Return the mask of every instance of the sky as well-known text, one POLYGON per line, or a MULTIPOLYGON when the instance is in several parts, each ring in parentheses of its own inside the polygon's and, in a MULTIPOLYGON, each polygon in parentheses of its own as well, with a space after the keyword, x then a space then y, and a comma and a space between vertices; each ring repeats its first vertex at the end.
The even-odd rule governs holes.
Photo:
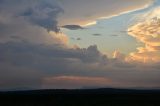
POLYGON ((120 88, 153 89, 160 88, 160 65, 160 1, 158 0, 80 0, 5 0, 1 0, 0 3, 0 91, 13 90, 44 89, 73 89, 96 88, 120 88))

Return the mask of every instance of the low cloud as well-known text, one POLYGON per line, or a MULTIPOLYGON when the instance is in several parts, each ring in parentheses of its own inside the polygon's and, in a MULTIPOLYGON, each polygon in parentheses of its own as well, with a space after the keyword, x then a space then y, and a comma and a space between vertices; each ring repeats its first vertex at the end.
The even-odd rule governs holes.
POLYGON ((100 77, 93 77, 77 76, 58 76, 56 77, 49 77, 44 79, 43 78, 44 88, 54 88, 67 89, 65 88, 70 89, 75 88, 79 89, 77 88, 88 87, 93 87, 95 86, 104 87, 110 84, 111 84, 110 80, 106 78, 100 77))

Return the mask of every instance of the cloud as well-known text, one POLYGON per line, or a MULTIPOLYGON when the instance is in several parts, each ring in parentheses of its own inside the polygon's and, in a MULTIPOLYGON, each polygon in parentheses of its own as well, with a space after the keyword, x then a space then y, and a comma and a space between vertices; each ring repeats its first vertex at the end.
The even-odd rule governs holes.
MULTIPOLYGON (((8 18, 8 17, 12 19, 13 18, 20 18, 20 17, 25 19, 26 20, 27 20, 33 24, 36 25, 43 27, 49 31, 51 30, 56 32, 60 31, 59 30, 57 26, 57 16, 60 12, 64 12, 63 11, 58 4, 56 0, 45 0, 47 1, 39 0, 33 0, 35 1, 30 0, 26 1, 24 0, 18 1, 20 0, 9 1, 11 0, 5 0, 7 1, 3 1, 0 5, 1 5, 1 15, 2 17, 5 16, 8 18)), ((9 20, 4 20, 7 21, 9 20)))
POLYGON ((43 84, 44 88, 54 88, 67 89, 65 88, 69 89, 76 88, 89 87, 96 86, 94 85, 101 87, 99 86, 104 87, 107 85, 111 83, 109 79, 101 77, 93 77, 77 76, 59 76, 55 77, 49 77, 44 79, 43 81, 44 85, 43 84))
POLYGON ((0 42, 3 43, 12 41, 13 42, 21 42, 26 41, 31 43, 40 44, 44 44, 48 45, 53 44, 67 44, 68 40, 67 36, 61 33, 56 33, 59 31, 59 27, 57 25, 57 17, 59 13, 63 12, 63 11, 56 0, 45 0, 47 1, 39 0, 33 0, 35 1, 30 0, 26 1, 27 0, 20 0, 22 1, 16 0, 12 1, 8 0, 4 0, 6 1, 1 1, 0 8, 1 6, 0 17, 0 38, 1 36, 0 42))
POLYGON ((58 19, 59 21, 59 25, 69 25, 67 24, 80 25, 84 26, 87 25, 92 25, 96 24, 96 20, 97 20, 100 18, 111 18, 109 17, 120 15, 120 14, 129 12, 135 10, 144 8, 148 5, 152 4, 153 0, 118 0, 120 1, 114 0, 78 0, 62 0, 61 2, 61 6, 64 10, 64 14, 63 12, 58 19))
MULTIPOLYGON (((86 48, 81 48, 77 46, 73 47, 68 46, 68 38, 65 34, 58 32, 59 28, 58 22, 63 22, 64 20, 60 21, 56 21, 63 19, 58 17, 61 13, 65 12, 64 14, 66 15, 70 9, 69 5, 77 7, 77 10, 72 7, 73 18, 68 17, 65 21, 72 19, 71 23, 68 21, 68 24, 63 25, 79 25, 77 24, 72 24, 76 18, 74 15, 81 16, 90 17, 90 14, 93 14, 93 8, 85 11, 85 15, 79 8, 80 8, 77 3, 85 3, 83 10, 88 6, 90 7, 99 5, 100 7, 102 3, 106 3, 106 1, 96 2, 98 1, 89 2, 85 0, 79 1, 68 0, 60 2, 63 4, 59 4, 59 1, 55 0, 27 0, 1 0, 0 3, 0 90, 27 88, 31 89, 50 88, 75 88, 79 88, 87 85, 91 86, 95 86, 102 87, 100 86, 121 87, 159 87, 159 76, 160 76, 158 63, 156 64, 139 64, 135 62, 130 62, 124 61, 125 57, 126 56, 118 52, 115 54, 115 58, 108 58, 108 56, 99 51, 97 45, 92 45, 86 48), (64 7, 63 3, 67 3, 64 7), (75 78, 77 80, 70 81, 75 78), (67 85, 68 83, 70 87, 67 85)), ((95 17, 104 16, 104 11, 101 15, 101 10, 106 10, 110 11, 106 5, 103 6, 95 12, 99 13, 97 15, 90 18, 86 18, 79 21, 84 21, 88 23, 86 20, 95 19, 95 17)), ((112 1, 107 0, 107 3, 112 3, 112 1)), ((153 46, 156 50, 160 47, 153 46)), ((144 2, 141 2, 140 6, 144 5, 144 2)), ((119 5, 119 1, 118 1, 115 5, 119 5)), ((128 10, 127 7, 124 11, 128 10)), ((139 4, 139 1, 135 2, 139 4)), ((133 2, 129 2, 132 4, 135 0, 133 2)), ((80 22, 76 20, 75 22, 80 22)), ((111 14, 107 14, 107 16, 111 14)))
POLYGON ((91 34, 94 36, 101 36, 101 34, 95 33, 96 34, 91 34))
POLYGON ((72 30, 85 29, 79 25, 65 25, 63 26, 62 27, 62 28, 66 28, 67 29, 72 30))
POLYGON ((102 87, 106 86, 115 87, 156 87, 160 86, 159 83, 159 74, 160 76, 158 65, 141 65, 133 63, 129 63, 117 58, 119 57, 118 55, 116 59, 109 58, 105 55, 100 52, 95 45, 91 46, 87 48, 67 48, 60 45, 47 45, 33 44, 26 42, 10 42, 6 43, 0 43, 0 53, 1 51, 0 60, 0 90, 4 89, 23 88, 27 87, 31 89, 42 88, 80 88, 84 86, 91 86, 102 87), (71 81, 74 77, 76 80, 71 81), (66 85, 69 84, 70 86, 66 85), (96 84, 95 82, 96 79, 96 84))
POLYGON ((159 18, 160 14, 156 11, 160 11, 160 8, 156 8, 148 13, 144 14, 145 17, 141 17, 143 18, 143 21, 139 22, 132 26, 128 29, 128 34, 136 38, 136 39, 144 44, 144 47, 138 47, 137 50, 139 51, 132 53, 131 52, 131 57, 133 60, 137 60, 139 61, 148 63, 149 62, 159 62, 160 60, 160 36, 159 38, 160 30, 160 20, 159 18))
POLYGON ((125 59, 126 56, 118 51, 116 50, 115 52, 114 50, 113 57, 114 58, 122 60, 126 60, 125 59))
MULTIPOLYGON (((9 42, 7 43, 0 43, 0 53, 1 51, 0 60, 0 69, 2 74, 0 76, 1 83, 0 84, 1 85, 0 89, 13 88, 20 88, 27 87, 32 88, 41 86, 41 81, 42 79, 51 75, 53 76, 67 74, 71 74, 76 72, 76 74, 81 73, 81 71, 77 72, 73 69, 80 68, 78 64, 82 64, 83 67, 88 67, 87 64, 93 64, 104 63, 107 59, 105 56, 98 51, 96 46, 90 46, 89 48, 85 49, 79 49, 81 48, 73 49, 65 48, 58 45, 47 46, 43 45, 37 45, 25 42, 18 43, 14 42, 9 42)), ((76 70, 80 70, 82 69, 78 69, 76 70)))
POLYGON ((77 38, 77 40, 83 40, 81 38, 77 38))

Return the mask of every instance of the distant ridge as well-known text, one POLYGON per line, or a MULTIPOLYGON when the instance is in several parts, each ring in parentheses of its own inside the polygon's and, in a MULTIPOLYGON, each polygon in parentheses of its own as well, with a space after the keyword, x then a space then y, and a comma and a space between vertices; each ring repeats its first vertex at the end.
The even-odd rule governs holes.
POLYGON ((1 90, 0 95, 4 94, 2 95, 9 94, 13 94, 20 95, 18 94, 29 95, 41 95, 39 94, 44 95, 51 94, 55 95, 64 94, 160 94, 160 89, 146 89, 148 90, 142 89, 123 89, 107 88, 98 88, 94 89, 50 89, 34 90, 26 90, 22 91, 24 90, 18 91, 2 91, 1 90))
POLYGON ((1 99, 0 106, 7 106, 160 106, 160 90, 144 90, 124 89, 104 88, 101 88, 97 89, 74 89, 70 90, 64 89, 54 89, 38 90, 18 91, 12 91, 0 92, 0 101, 1 99))

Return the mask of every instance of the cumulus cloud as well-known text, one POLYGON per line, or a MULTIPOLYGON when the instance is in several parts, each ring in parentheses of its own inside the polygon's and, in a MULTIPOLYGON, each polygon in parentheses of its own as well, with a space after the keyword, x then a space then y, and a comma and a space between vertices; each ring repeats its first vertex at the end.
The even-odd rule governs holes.
POLYGON ((52 45, 57 45, 66 46, 68 42, 68 38, 65 34, 58 32, 59 29, 57 25, 57 17, 60 12, 64 12, 63 11, 58 4, 56 0, 46 0, 48 1, 38 0, 33 1, 31 0, 28 1, 22 0, 21 1, 17 0, 13 1, 7 0, 3 1, 1 1, 0 8, 1 8, 0 15, 0 43, 15 42, 21 43, 25 42, 33 44, 52 45))
POLYGON ((0 42, 16 41, 20 42, 21 41, 26 41, 34 43, 45 44, 61 43, 61 39, 62 39, 62 43, 64 43, 64 39, 67 39, 64 34, 58 34, 58 37, 57 35, 57 31, 58 33, 59 29, 57 25, 57 17, 60 12, 64 12, 58 4, 56 0, 45 0, 47 1, 39 0, 27 0, 29 1, 24 0, 18 1, 20 0, 9 1, 11 0, 3 0, 5 1, 1 1, 0 6, 1 11, 0 12, 0 38, 1 36, 0 42), (50 31, 50 33, 47 32, 50 31))
MULTIPOLYGON (((3 1, 2 1, 0 5, 1 5, 1 16, 5 16, 9 18, 20 18, 18 17, 24 18, 33 24, 43 27, 49 31, 52 30, 56 32, 58 32, 59 29, 57 27, 57 21, 56 19, 58 14, 63 11, 58 4, 56 0, 49 0, 45 1, 41 0, 27 0, 29 1, 21 0, 22 1, 16 0, 13 1, 7 0, 3 1)), ((10 20, 5 20, 8 21, 10 20)))
POLYGON ((139 41, 143 43, 144 43, 144 47, 138 47, 137 49, 138 51, 134 53, 131 53, 131 59, 140 61, 145 62, 159 62, 160 60, 160 19, 159 17, 160 15, 158 11, 160 11, 160 8, 157 8, 143 15, 142 16, 143 20, 139 22, 132 26, 128 29, 128 34, 134 37, 139 41))

